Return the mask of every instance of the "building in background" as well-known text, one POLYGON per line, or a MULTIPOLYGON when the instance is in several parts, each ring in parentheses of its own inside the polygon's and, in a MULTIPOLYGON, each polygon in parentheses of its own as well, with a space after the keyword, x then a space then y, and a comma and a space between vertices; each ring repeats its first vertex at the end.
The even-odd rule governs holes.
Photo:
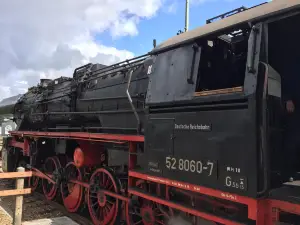
POLYGON ((9 134, 8 132, 16 129, 16 125, 12 120, 13 116, 12 112, 13 106, 17 101, 20 97, 22 95, 16 95, 2 100, 1 102, 0 100, 0 136, 4 136, 9 134))

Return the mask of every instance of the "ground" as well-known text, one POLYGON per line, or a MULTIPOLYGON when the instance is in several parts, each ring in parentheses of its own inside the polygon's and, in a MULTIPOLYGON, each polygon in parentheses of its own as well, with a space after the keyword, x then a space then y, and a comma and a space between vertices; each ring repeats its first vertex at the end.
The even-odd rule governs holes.
POLYGON ((11 225, 12 223, 12 217, 8 214, 7 213, 1 206, 0 209, 0 224, 3 225, 11 225))
MULTIPOLYGON (((25 197, 24 195, 23 210, 22 222, 29 221, 39 219, 49 218, 53 218, 57 217, 64 216, 64 213, 59 210, 48 204, 43 200, 42 199, 38 199, 34 196, 30 195, 26 195, 25 197)), ((2 208, 2 211, 0 207, 0 224, 2 225, 7 224, 7 225, 11 224, 11 218, 6 214, 8 213, 12 218, 15 205, 15 196, 9 196, 7 197, 1 197, 0 200, 0 205, 2 208), (3 211, 4 208, 5 211, 3 211), (4 212, 6 211, 7 213, 4 212)), ((1 179, 0 182, 0 190, 7 190, 9 186, 12 190, 12 185, 9 184, 9 181, 5 179, 1 179)))

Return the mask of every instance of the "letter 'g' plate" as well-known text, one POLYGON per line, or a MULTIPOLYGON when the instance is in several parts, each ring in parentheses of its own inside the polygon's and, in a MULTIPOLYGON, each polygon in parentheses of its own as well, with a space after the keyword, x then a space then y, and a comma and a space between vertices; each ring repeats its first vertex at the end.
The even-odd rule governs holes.
POLYGON ((242 191, 246 191, 247 189, 247 178, 243 176, 230 175, 226 175, 223 179, 223 182, 226 187, 233 189, 237 189, 242 191))

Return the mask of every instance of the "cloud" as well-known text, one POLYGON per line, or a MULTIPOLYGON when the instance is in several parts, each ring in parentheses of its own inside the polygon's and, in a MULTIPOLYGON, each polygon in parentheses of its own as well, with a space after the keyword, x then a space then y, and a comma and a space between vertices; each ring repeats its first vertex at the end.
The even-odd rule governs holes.
POLYGON ((71 76, 74 68, 90 61, 105 64, 110 64, 122 60, 133 57, 133 53, 124 49, 117 49, 113 47, 104 45, 94 38, 97 34, 105 32, 109 33, 113 39, 120 38, 124 36, 133 36, 138 35, 138 25, 141 19, 149 19, 153 17, 163 5, 165 0, 56 0, 49 1, 31 0, 24 1, 22 0, 2 0, 0 3, 0 27, 1 31, 0 40, 0 99, 26 91, 29 86, 36 85, 40 78, 54 78, 60 76, 71 76))
POLYGON ((172 2, 168 5, 167 10, 167 12, 173 14, 177 12, 178 6, 178 2, 172 2))

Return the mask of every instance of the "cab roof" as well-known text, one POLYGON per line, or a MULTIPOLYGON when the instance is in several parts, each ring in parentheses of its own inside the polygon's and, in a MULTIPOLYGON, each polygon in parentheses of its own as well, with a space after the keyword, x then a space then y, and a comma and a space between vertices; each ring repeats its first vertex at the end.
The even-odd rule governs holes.
POLYGON ((293 9, 297 9, 300 8, 300 0, 273 0, 273 1, 244 11, 233 15, 229 17, 205 25, 173 37, 163 42, 153 49, 150 53, 155 53, 174 47, 191 42, 198 38, 217 32, 221 32, 222 30, 230 28, 234 26, 248 22, 252 22, 260 20, 266 18, 275 14, 283 13, 293 9))

